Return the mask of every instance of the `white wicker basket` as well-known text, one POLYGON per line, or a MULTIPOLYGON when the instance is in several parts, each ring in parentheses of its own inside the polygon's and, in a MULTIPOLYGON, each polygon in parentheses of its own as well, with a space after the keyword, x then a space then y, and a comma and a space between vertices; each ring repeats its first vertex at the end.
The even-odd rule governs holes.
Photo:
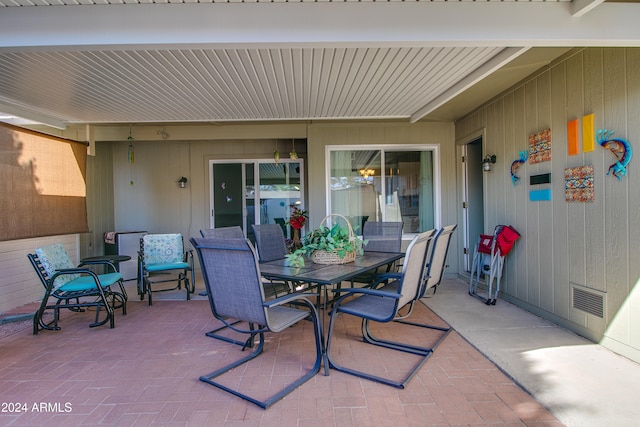
MULTIPOLYGON (((312 262, 319 264, 346 264, 354 261, 356 257, 356 251, 355 250, 348 252, 343 256, 340 256, 336 250, 332 251, 316 250, 311 255, 312 262)), ((351 225, 347 218, 339 214, 329 214, 321 222, 321 226, 328 218, 335 217, 341 218, 346 222, 349 232, 349 239, 353 241, 356 238, 351 225)))

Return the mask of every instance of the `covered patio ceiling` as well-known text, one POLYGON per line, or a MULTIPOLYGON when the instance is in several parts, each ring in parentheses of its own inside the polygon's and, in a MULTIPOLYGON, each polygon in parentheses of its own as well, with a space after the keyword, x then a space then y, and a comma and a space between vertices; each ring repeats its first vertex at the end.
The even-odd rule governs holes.
POLYGON ((414 2, 378 1, 365 2, 337 1, 256 2, 214 1, 193 3, 185 0, 162 4, 135 0, 131 2, 16 0, 0 0, 0 112, 59 128, 87 124, 201 123, 342 120, 439 120, 454 121, 575 46, 640 46, 639 4, 595 1, 441 2, 419 0, 414 2))

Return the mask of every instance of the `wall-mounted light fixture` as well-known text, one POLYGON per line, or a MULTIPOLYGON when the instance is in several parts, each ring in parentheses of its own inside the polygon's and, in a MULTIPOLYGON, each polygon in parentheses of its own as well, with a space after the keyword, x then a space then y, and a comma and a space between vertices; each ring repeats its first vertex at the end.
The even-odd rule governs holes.
POLYGON ((486 173, 492 170, 492 166, 491 165, 496 163, 496 155, 486 155, 483 160, 482 163, 483 169, 486 173))
POLYGON ((180 188, 185 188, 186 184, 188 181, 188 179, 187 178, 183 176, 178 180, 178 184, 180 188))

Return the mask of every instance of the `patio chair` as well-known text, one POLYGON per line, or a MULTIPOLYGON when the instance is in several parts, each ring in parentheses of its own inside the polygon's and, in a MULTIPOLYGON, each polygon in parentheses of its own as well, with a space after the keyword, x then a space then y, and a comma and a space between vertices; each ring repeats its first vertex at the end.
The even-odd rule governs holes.
MULTIPOLYGON (((406 343, 384 340, 374 337, 369 328, 369 321, 384 323, 393 321, 397 318, 399 310, 408 304, 412 303, 419 298, 425 265, 424 261, 429 245, 435 234, 432 230, 415 236, 407 250, 401 274, 398 278, 387 284, 378 289, 362 288, 354 288, 334 290, 335 293, 343 293, 336 301, 331 312, 326 350, 329 366, 339 371, 399 388, 403 388, 430 356, 435 348, 449 332, 448 328, 433 347, 423 347, 406 343), (420 360, 402 381, 397 381, 368 373, 360 370, 339 365, 335 360, 331 352, 337 320, 342 313, 362 318, 362 335, 364 342, 394 350, 410 353, 420 356, 420 360)), ((439 326, 430 329, 442 330, 439 326)))
MULTIPOLYGON (((286 246, 284 234, 279 224, 253 224, 252 228, 255 236, 257 253, 258 253, 260 262, 268 262, 276 260, 284 259, 288 252, 286 246)), ((278 295, 277 289, 284 287, 287 293, 295 292, 297 286, 302 285, 299 283, 284 282, 276 280, 264 275, 264 277, 270 285, 277 298, 278 295)))
MULTIPOLYGON (((40 305, 33 318, 33 334, 37 335, 40 330, 60 330, 58 323, 61 309, 68 309, 75 312, 83 312, 88 307, 96 307, 95 321, 88 326, 93 327, 101 326, 109 322, 110 328, 114 328, 114 308, 122 308, 123 314, 126 314, 126 292, 124 291, 122 275, 118 272, 113 264, 107 261, 100 263, 107 266, 110 272, 102 274, 97 274, 89 267, 82 263, 76 267, 71 261, 63 245, 59 243, 53 245, 37 248, 34 253, 27 255, 45 289, 44 295, 40 305), (53 321, 46 323, 43 319, 45 310, 53 310, 53 321), (100 321, 100 312, 104 308, 105 318, 100 321), (119 285, 119 291, 111 289, 119 285), (55 299, 55 303, 50 303, 51 298, 55 299)), ((95 261, 90 265, 96 265, 95 261)))
POLYGON ((200 230, 201 236, 205 238, 245 238, 241 226, 230 226, 228 227, 223 227, 210 229, 200 230))
POLYGON ((365 251, 380 252, 401 252, 402 233, 403 223, 401 222, 376 222, 368 221, 364 224, 363 235, 363 239, 368 240, 368 242, 364 249, 365 251))
POLYGON ((427 324, 413 322, 407 320, 412 313, 415 301, 425 297, 428 290, 433 289, 433 295, 441 281, 444 273, 446 259, 452 234, 458 224, 454 224, 442 228, 436 233, 432 243, 429 247, 425 259, 425 271, 423 277, 423 282, 417 299, 406 306, 407 310, 403 310, 404 314, 398 313, 394 321, 410 325, 431 329, 436 329, 448 333, 450 329, 427 324))
MULTIPOLYGON (((406 311, 403 309, 404 314, 399 313, 394 320, 399 322, 433 329, 433 326, 405 321, 412 313, 415 301, 425 297, 428 290, 433 288, 434 295, 436 288, 440 283, 444 273, 446 259, 452 234, 458 225, 456 224, 441 228, 435 234, 432 242, 429 246, 425 258, 425 265, 421 288, 417 298, 406 306, 406 311)), ((388 279, 400 277, 392 273, 385 276, 381 276, 375 284, 388 282, 388 279)))
POLYGON ((441 228, 438 232, 435 237, 427 258, 425 279, 423 288, 421 292, 421 298, 425 296, 427 291, 433 288, 434 295, 438 285, 441 283, 445 268, 446 259, 447 257, 452 235, 458 224, 454 224, 441 228))
POLYGON ((190 301, 190 296, 195 290, 195 283, 193 259, 193 251, 184 251, 182 234, 147 234, 140 238, 140 250, 138 254, 139 269, 138 276, 138 293, 142 301, 148 293, 148 304, 152 306, 152 293, 180 289, 183 284, 186 291, 186 299, 190 301), (172 288, 152 289, 156 284, 160 283, 177 282, 172 288), (189 272, 191 277, 189 280, 189 272))
POLYGON ((323 356, 322 333, 321 325, 314 305, 301 294, 292 294, 266 301, 257 256, 253 246, 245 239, 214 239, 192 238, 191 241, 197 252, 202 271, 210 305, 213 316, 235 332, 248 335, 251 342, 257 334, 260 341, 252 353, 207 375, 201 376, 200 380, 242 398, 263 408, 268 407, 291 392, 319 372, 323 356), (217 377, 257 357, 263 351, 266 332, 278 333, 307 318, 312 319, 315 337, 316 359, 312 368, 298 379, 264 400, 257 399, 216 381, 217 377), (236 322, 229 322, 228 319, 236 319, 249 325, 245 328, 240 328, 236 322))
MULTIPOLYGON (((244 234, 242 228, 239 226, 229 226, 227 227, 223 227, 207 229, 201 229, 200 232, 201 236, 205 238, 244 238, 244 234)), ((199 296, 205 296, 207 295, 206 291, 199 292, 199 296)))
MULTIPOLYGON (((364 246, 364 252, 390 252, 397 253, 401 252, 403 222, 376 222, 368 221, 364 223, 363 238, 367 243, 364 246)), ((370 271, 362 275, 356 276, 352 281, 352 287, 354 282, 370 284, 376 280, 376 275, 384 272, 379 268, 370 271)), ((386 266, 386 272, 394 271, 396 267, 395 262, 386 266)))

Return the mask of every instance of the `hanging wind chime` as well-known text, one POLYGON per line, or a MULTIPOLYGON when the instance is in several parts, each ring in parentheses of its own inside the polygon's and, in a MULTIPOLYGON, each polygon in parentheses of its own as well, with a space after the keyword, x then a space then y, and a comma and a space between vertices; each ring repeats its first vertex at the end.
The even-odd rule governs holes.
MULTIPOLYGON (((134 143, 133 142, 134 140, 132 136, 132 130, 130 126, 130 130, 128 138, 129 143, 128 148, 128 164, 133 165, 135 161, 134 143)), ((132 178, 133 172, 131 166, 130 169, 130 186, 134 186, 133 176, 132 178)))

